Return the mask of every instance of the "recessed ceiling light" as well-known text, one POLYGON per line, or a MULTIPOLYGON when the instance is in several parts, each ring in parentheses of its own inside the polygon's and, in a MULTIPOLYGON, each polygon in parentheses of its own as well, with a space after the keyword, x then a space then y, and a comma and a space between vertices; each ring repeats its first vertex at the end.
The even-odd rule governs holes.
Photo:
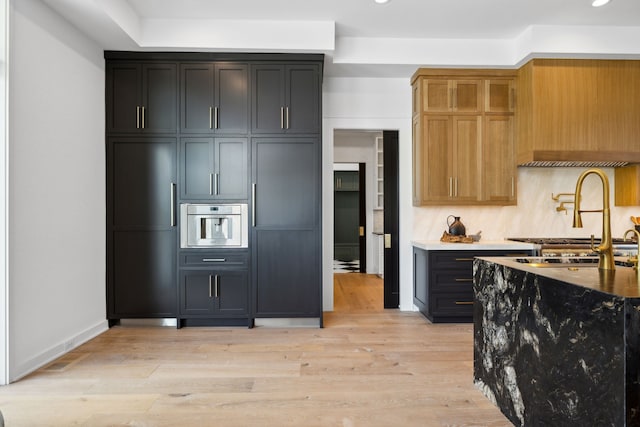
POLYGON ((594 7, 598 7, 603 6, 610 2, 610 0, 593 0, 592 5, 594 7))
POLYGON ((374 3, 380 4, 384 4, 389 2, 391 0, 373 0, 376 2, 374 3))

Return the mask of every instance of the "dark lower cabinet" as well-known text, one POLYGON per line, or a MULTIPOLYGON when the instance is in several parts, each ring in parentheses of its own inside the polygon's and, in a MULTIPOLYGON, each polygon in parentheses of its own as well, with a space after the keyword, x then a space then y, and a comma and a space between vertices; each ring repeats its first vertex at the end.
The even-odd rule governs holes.
POLYGON ((176 188, 176 138, 117 137, 107 140, 107 315, 110 320, 125 318, 156 317, 174 317, 176 313, 176 294, 175 290, 177 237, 175 196, 176 188))
POLYGON ((200 325, 240 325, 253 326, 250 318, 248 250, 184 250, 180 252, 179 260, 179 326, 200 325))
POLYGON ((320 138, 253 138, 253 198, 254 214, 252 218, 252 266, 255 294, 254 308, 256 317, 321 317, 322 310, 321 297, 322 284, 320 220, 321 216, 320 169, 320 138))
POLYGON ((419 309, 422 314, 434 323, 469 323, 473 321, 473 259, 477 257, 531 255, 530 251, 522 250, 480 250, 471 248, 464 250, 424 250, 414 246, 413 250, 414 282, 414 303, 419 309))

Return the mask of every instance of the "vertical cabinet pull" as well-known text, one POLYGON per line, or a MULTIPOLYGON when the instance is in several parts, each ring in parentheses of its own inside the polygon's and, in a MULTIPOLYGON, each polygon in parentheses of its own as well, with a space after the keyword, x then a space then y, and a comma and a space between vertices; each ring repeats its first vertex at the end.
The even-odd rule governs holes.
POLYGON ((453 197, 453 177, 449 177, 449 197, 453 197))
POLYGON ((289 129, 290 125, 289 127, 289 107, 286 107, 286 125, 285 129, 289 129))
POLYGON ((212 129, 213 127, 212 120, 213 122, 213 107, 210 106, 209 109, 209 128, 212 129))
POLYGON ((255 227, 256 225, 256 197, 257 187, 256 183, 252 183, 252 192, 251 196, 252 210, 252 226, 255 227))
POLYGON ((281 129, 284 129, 284 107, 281 107, 281 112, 280 110, 281 114, 280 116, 281 122, 281 129))
POLYGON ((514 197, 515 197, 515 178, 513 177, 511 177, 511 196, 514 197))
POLYGON ((146 109, 143 105, 141 108, 141 125, 142 129, 145 129, 145 111, 146 109))
POLYGON ((214 109, 214 129, 218 129, 219 127, 218 120, 219 122, 219 109, 220 108, 216 107, 214 109))
POLYGON ((214 193, 215 195, 219 195, 219 175, 220 174, 216 173, 214 175, 214 193))
POLYGON ((209 178, 209 194, 212 195, 213 195, 213 173, 210 173, 209 178))
POLYGON ((170 219, 171 227, 172 227, 176 226, 175 209, 175 198, 176 184, 172 182, 170 184, 170 219))
POLYGON ((457 176, 454 180, 454 197, 458 197, 458 179, 457 176))
POLYGON ((136 128, 139 129, 140 129, 140 106, 136 106, 136 128))
POLYGON ((208 281, 209 289, 209 298, 213 298, 211 297, 218 298, 219 296, 219 275, 215 274, 217 275, 209 275, 208 281))

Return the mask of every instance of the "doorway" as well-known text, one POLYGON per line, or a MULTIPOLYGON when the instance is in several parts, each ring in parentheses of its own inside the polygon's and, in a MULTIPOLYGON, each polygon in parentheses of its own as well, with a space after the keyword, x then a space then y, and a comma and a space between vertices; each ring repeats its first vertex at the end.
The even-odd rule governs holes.
POLYGON ((335 129, 334 137, 334 310, 341 311, 346 307, 360 311, 399 307, 398 196, 398 131, 366 130, 343 130, 335 129), (352 211, 350 240, 346 241, 340 233, 342 222, 337 216, 346 211, 352 211), (358 264, 352 265, 349 274, 336 272, 336 259, 358 258, 358 264), (345 185, 364 189, 360 197, 346 194, 345 185), (389 197, 385 197, 385 191, 389 192, 389 197), (356 222, 356 214, 361 215, 356 222), (348 202, 342 200, 351 197, 348 202), (358 249, 362 254, 355 254, 358 249))

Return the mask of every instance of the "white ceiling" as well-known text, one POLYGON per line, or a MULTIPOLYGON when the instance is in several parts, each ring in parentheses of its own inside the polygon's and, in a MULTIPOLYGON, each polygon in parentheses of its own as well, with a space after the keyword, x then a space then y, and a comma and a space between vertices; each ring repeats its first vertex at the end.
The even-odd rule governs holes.
POLYGON ((107 50, 155 50, 311 52, 327 54, 327 74, 341 76, 408 76, 419 66, 444 66, 513 67, 530 56, 621 57, 640 57, 640 0, 614 0, 602 8, 593 8, 588 0, 393 0, 380 6, 369 0, 42 0, 107 50))

